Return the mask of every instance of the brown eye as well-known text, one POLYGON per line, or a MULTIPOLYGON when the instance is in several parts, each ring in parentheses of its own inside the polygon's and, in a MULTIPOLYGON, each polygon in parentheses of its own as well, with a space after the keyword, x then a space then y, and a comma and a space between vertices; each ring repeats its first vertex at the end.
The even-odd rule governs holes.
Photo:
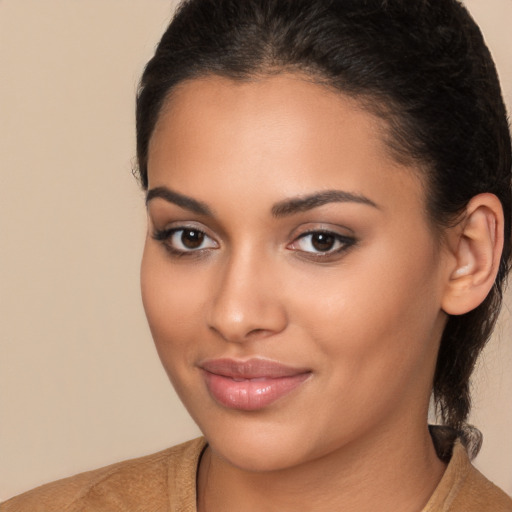
POLYGON ((289 247, 294 250, 306 254, 310 254, 318 256, 325 256, 334 255, 342 252, 356 243, 355 238, 342 235, 334 232, 318 230, 305 233, 297 238, 289 247))
POLYGON ((203 232, 197 230, 187 229, 183 229, 181 236, 181 242, 185 248, 190 249, 196 249, 200 247, 204 241, 205 235, 203 232))
POLYGON ((311 236, 311 244, 314 249, 320 252, 323 252, 331 250, 334 247, 336 240, 335 236, 329 233, 324 233, 320 232, 318 233, 313 233, 311 236))
POLYGON ((205 250, 216 249, 219 247, 216 241, 210 237, 202 230, 189 227, 181 227, 162 230, 156 230, 153 234, 153 238, 161 243, 172 255, 180 255, 191 254, 205 250))

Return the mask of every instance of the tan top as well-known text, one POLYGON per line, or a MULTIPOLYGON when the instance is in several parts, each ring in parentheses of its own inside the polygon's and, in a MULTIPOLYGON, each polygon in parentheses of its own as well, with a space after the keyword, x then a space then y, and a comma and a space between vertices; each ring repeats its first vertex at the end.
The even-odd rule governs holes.
MULTIPOLYGON (((199 459, 206 443, 202 437, 152 455, 123 462, 45 485, 6 501, 0 506, 2 512, 196 512, 196 476, 199 459)), ((454 447, 453 454, 443 478, 426 506, 422 512, 512 512, 512 499, 488 480, 471 465, 465 450, 458 441, 454 447)))

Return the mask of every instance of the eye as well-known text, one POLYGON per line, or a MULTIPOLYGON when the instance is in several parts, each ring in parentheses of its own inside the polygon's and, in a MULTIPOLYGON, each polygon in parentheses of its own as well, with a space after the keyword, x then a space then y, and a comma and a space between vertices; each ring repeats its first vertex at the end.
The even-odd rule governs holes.
POLYGON ((183 227, 160 230, 156 230, 152 237, 157 241, 161 241, 170 252, 179 255, 184 255, 188 253, 197 252, 206 249, 217 248, 218 244, 213 239, 197 228, 183 227))
POLYGON ((328 231, 314 231, 312 232, 304 233, 291 244, 290 248, 297 251, 319 255, 325 254, 325 255, 338 253, 346 249, 355 243, 355 239, 332 232, 328 231))

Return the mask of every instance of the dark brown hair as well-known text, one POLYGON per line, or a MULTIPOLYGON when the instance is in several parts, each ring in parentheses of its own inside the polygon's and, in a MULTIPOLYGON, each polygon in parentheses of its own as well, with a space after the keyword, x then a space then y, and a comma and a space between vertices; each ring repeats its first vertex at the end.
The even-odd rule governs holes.
POLYGON ((143 74, 137 98, 137 140, 138 170, 142 187, 147 188, 148 145, 162 106, 172 89, 183 81, 211 74, 239 80, 286 71, 299 71, 348 95, 361 99, 367 108, 387 120, 389 128, 389 144, 397 157, 419 163, 428 187, 428 210, 434 225, 442 227, 454 222, 472 197, 483 192, 494 193, 501 202, 505 215, 505 245, 496 281, 489 295, 481 305, 467 314, 450 317, 442 337, 433 386, 434 397, 443 423, 462 432, 471 406, 469 380, 478 356, 492 332, 502 302, 502 290, 510 266, 511 244, 511 142, 506 113, 494 64, 478 27, 459 1, 450 0, 186 0, 180 6, 143 74))

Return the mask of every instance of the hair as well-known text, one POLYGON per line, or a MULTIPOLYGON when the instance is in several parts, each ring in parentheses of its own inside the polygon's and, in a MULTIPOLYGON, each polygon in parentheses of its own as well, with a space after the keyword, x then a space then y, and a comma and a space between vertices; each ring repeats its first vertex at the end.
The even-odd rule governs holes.
POLYGON ((160 112, 172 89, 185 81, 213 75, 243 80, 288 72, 300 73, 315 81, 359 100, 364 107, 387 121, 387 143, 397 160, 414 163, 424 176, 427 192, 427 209, 434 226, 442 228, 456 223, 471 198, 482 192, 494 193, 501 202, 505 217, 505 243, 495 284, 483 304, 463 315, 449 317, 442 336, 433 385, 433 394, 441 422, 461 435, 468 431, 466 422, 470 409, 470 378, 477 358, 490 336, 501 306, 503 288, 511 263, 511 146, 509 127, 495 66, 478 27, 458 0, 185 0, 180 5, 144 71, 138 92, 136 110, 138 174, 142 187, 147 190, 148 145, 160 112))

